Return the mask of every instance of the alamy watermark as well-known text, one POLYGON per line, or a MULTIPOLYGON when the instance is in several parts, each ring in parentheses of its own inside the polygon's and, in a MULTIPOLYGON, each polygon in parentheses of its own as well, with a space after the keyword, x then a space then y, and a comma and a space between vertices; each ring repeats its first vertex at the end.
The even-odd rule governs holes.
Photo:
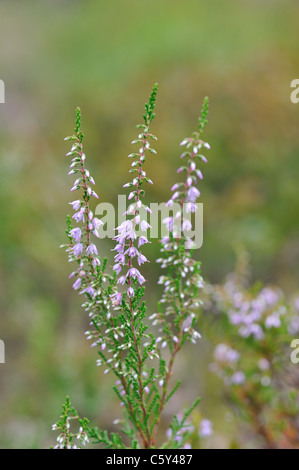
MULTIPOLYGON (((140 220, 148 223, 149 238, 167 238, 171 232, 174 238, 179 239, 183 237, 185 241, 184 245, 186 249, 199 249, 203 243, 203 203, 192 203, 192 208, 189 203, 184 203, 182 206, 178 203, 173 202, 170 207, 167 203, 151 203, 148 208, 142 207, 139 210, 140 220)), ((98 204, 96 208, 95 213, 102 223, 97 230, 98 238, 112 238, 116 236, 115 227, 120 225, 127 220, 126 215, 134 215, 134 207, 129 205, 128 209, 126 205, 127 197, 124 195, 118 195, 117 211, 113 204, 105 202, 98 204)), ((142 222, 135 229, 137 236, 142 235, 143 227, 142 222)))
POLYGON ((0 339, 0 364, 3 363, 5 363, 5 346, 4 341, 0 339))
POLYGON ((290 345, 291 348, 294 348, 290 356, 291 362, 294 364, 298 364, 299 362, 299 339, 293 339, 290 345))
POLYGON ((299 103, 299 79, 293 79, 290 86, 292 87, 290 88, 295 88, 291 93, 290 98, 291 102, 295 104, 299 103))
POLYGON ((5 103, 5 86, 4 81, 0 79, 0 103, 5 103))

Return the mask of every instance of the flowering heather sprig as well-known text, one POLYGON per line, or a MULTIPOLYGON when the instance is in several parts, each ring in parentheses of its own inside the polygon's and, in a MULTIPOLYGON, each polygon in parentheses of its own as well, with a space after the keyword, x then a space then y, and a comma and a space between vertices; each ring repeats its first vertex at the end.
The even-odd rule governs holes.
MULTIPOLYGON (((151 146, 149 139, 158 140, 150 131, 150 125, 155 115, 154 111, 158 85, 155 84, 148 102, 145 106, 144 123, 136 126, 141 132, 136 139, 131 142, 140 146, 138 153, 131 153, 129 157, 135 159, 132 163, 130 171, 134 176, 132 182, 125 183, 123 188, 130 188, 130 193, 128 197, 130 204, 124 215, 129 217, 116 229, 118 233, 115 237, 117 243, 114 249, 117 252, 114 258, 115 262, 113 268, 117 275, 122 274, 118 279, 118 284, 127 285, 126 295, 129 299, 135 296, 135 290, 133 286, 135 279, 141 286, 145 281, 145 279, 139 270, 140 266, 149 260, 141 253, 141 246, 149 242, 146 236, 147 230, 150 226, 144 216, 150 212, 150 208, 141 201, 145 193, 142 186, 145 182, 153 184, 152 180, 148 178, 143 168, 146 158, 146 151, 156 154, 156 152, 151 146), (138 263, 138 268, 134 265, 134 261, 138 263)), ((120 305, 122 298, 122 294, 117 292, 113 296, 115 306, 120 305)))
POLYGON ((69 398, 67 395, 65 403, 62 407, 62 413, 59 420, 52 426, 52 431, 61 431, 57 439, 57 444, 52 448, 57 449, 79 449, 89 443, 88 432, 88 424, 89 422, 87 418, 80 418, 76 410, 72 406, 69 398), (74 424, 79 425, 79 429, 74 433, 74 424))
MULTIPOLYGON (((75 141, 68 155, 72 157, 70 174, 79 175, 70 191, 82 190, 82 197, 71 203, 75 212, 72 218, 79 224, 73 228, 71 218, 67 218, 69 243, 66 248, 70 261, 76 261, 79 267, 69 276, 75 279, 73 287, 87 298, 83 306, 89 314, 92 330, 86 332, 88 339, 92 340, 92 346, 96 348, 99 356, 96 365, 105 366, 104 374, 111 372, 115 375, 117 380, 113 388, 124 411, 123 433, 129 438, 131 447, 151 448, 156 446, 156 433, 163 409, 178 388, 179 382, 169 391, 169 381, 173 367, 174 357, 186 339, 193 341, 200 336, 194 329, 195 319, 189 309, 198 307, 195 296, 202 283, 199 266, 185 251, 182 241, 178 241, 179 253, 178 262, 174 264, 179 284, 179 296, 177 304, 173 292, 171 298, 165 297, 169 302, 175 302, 174 308, 177 315, 174 324, 178 331, 177 336, 169 334, 169 324, 162 330, 169 344, 172 355, 168 367, 159 347, 161 337, 155 338, 152 333, 147 333, 148 326, 145 322, 146 306, 143 299, 145 279, 141 272, 143 263, 149 262, 142 252, 142 246, 150 242, 145 235, 148 228, 147 215, 150 211, 149 207, 141 201, 144 195, 144 183, 153 183, 146 175, 144 168, 146 152, 156 153, 149 141, 157 139, 150 131, 150 125, 155 115, 154 111, 157 92, 157 84, 155 84, 148 102, 145 106, 144 123, 137 126, 140 132, 137 139, 131 143, 139 145, 139 151, 128 156, 134 160, 130 171, 133 175, 133 180, 123 186, 131 189, 128 198, 130 204, 125 213, 126 219, 116 230, 115 260, 112 274, 105 273, 107 259, 100 260, 96 246, 91 239, 93 235, 97 236, 101 221, 94 217, 89 205, 90 197, 98 197, 90 186, 94 181, 85 166, 85 155, 83 151, 80 110, 77 108, 75 134, 67 139, 75 141), (185 288, 190 300, 184 299, 181 288, 185 288), (194 282, 192 300, 190 283, 194 282), (158 367, 152 361, 158 358, 158 367), (187 262, 183 270, 181 264, 187 262), (181 310, 175 309, 178 304, 181 310), (186 285, 182 284, 185 277, 186 285), (185 276, 190 272, 192 276, 185 276)), ((107 448, 126 448, 119 434, 89 429, 89 436, 97 443, 103 444, 107 448)), ((173 428, 178 434, 183 433, 185 437, 185 421, 197 404, 198 400, 184 414, 184 419, 175 421, 173 428)), ((190 210, 192 213, 195 203, 195 189, 188 179, 184 198, 192 203, 190 210)), ((203 110, 198 132, 193 134, 193 147, 201 145, 199 138, 207 109, 207 101, 203 110)), ((68 433, 60 437, 59 445, 69 444, 70 440, 68 433)), ((190 165, 191 171, 195 171, 194 165, 190 165)), ((188 177, 196 177, 188 172, 188 177)), ((165 340, 161 342, 163 350, 165 340)), ((172 241, 176 243, 172 234, 172 241)))
POLYGON ((73 288, 80 291, 80 294, 86 294, 92 299, 95 295, 97 287, 97 279, 98 269, 101 264, 96 245, 92 242, 92 235, 98 237, 98 230, 102 222, 94 216, 90 206, 90 199, 93 197, 98 199, 98 196, 91 186, 96 183, 86 168, 85 163, 86 156, 83 149, 83 134, 81 130, 81 111, 77 107, 76 114, 76 118, 75 135, 64 138, 73 142, 71 150, 66 155, 72 157, 70 168, 69 175, 76 175, 76 179, 72 185, 71 192, 80 190, 82 194, 81 198, 70 202, 74 212, 72 219, 79 225, 73 228, 70 216, 67 220, 68 227, 67 232, 70 242, 68 245, 63 245, 66 249, 68 256, 70 262, 76 261, 79 267, 68 276, 74 280, 73 288))
MULTIPOLYGON (((200 306, 199 291, 203 286, 203 281, 200 268, 200 263, 192 258, 192 250, 188 251, 187 247, 192 248, 192 240, 184 233, 191 230, 192 226, 191 222, 185 215, 197 211, 196 200, 200 193, 196 186, 198 180, 202 178, 202 174, 196 165, 196 161, 206 161, 205 157, 199 153, 201 148, 211 148, 208 144, 201 140, 200 137, 207 122, 208 106, 208 98, 205 98, 197 132, 193 133, 191 137, 184 139, 181 145, 186 145, 187 149, 181 157, 186 159, 186 164, 179 168, 178 172, 186 171, 186 181, 172 186, 173 195, 166 205, 170 208, 176 201, 177 211, 173 216, 163 220, 168 228, 168 235, 161 240, 161 249, 162 257, 157 260, 163 269, 167 269, 167 274, 161 276, 158 283, 163 285, 163 293, 162 298, 158 305, 158 312, 150 316, 154 326, 159 326, 159 335, 155 342, 159 345, 159 354, 164 370, 159 383, 162 387, 162 393, 160 407, 160 414, 168 401, 167 392, 169 383, 172 373, 175 357, 187 339, 196 344, 197 339, 201 337, 200 333, 195 330, 196 312, 200 306), (162 356, 162 351, 167 345, 171 354, 167 366, 162 356)), ((174 390, 180 385, 179 381, 174 390)))
POLYGON ((166 274, 160 277, 159 284, 163 285, 163 294, 159 306, 159 312, 152 316, 153 324, 159 326, 161 335, 160 340, 162 348, 168 345, 172 354, 176 354, 187 339, 194 343, 201 335, 195 330, 196 312, 200 306, 199 292, 203 285, 200 267, 200 263, 192 258, 193 252, 185 247, 192 248, 192 240, 185 233, 192 228, 191 220, 186 219, 186 214, 197 211, 196 200, 200 193, 196 185, 202 178, 202 174, 195 163, 208 160, 199 152, 204 148, 211 148, 200 137, 207 122, 208 104, 208 98, 205 98, 199 123, 199 129, 189 138, 184 139, 181 144, 186 146, 186 151, 180 156, 186 160, 185 166, 179 167, 178 172, 186 171, 186 178, 185 182, 176 183, 172 188, 174 194, 167 204, 170 208, 176 201, 177 212, 163 221, 168 227, 168 235, 161 240, 161 249, 162 257, 157 260, 163 269, 167 270, 166 274), (161 311, 164 306, 165 312, 161 311))
MULTIPOLYGON (((99 236, 98 230, 103 223, 95 217, 90 207, 90 201, 92 197, 99 198, 91 187, 95 182, 86 166, 86 158, 83 148, 83 134, 81 130, 81 111, 77 107, 76 116, 75 134, 64 139, 73 142, 71 150, 66 155, 72 157, 69 174, 78 177, 71 188, 71 192, 80 190, 80 199, 71 202, 74 212, 73 217, 67 216, 67 234, 69 238, 69 244, 64 246, 68 254, 69 262, 76 262, 78 266, 76 270, 71 273, 70 278, 74 279, 73 288, 85 296, 86 300, 82 305, 89 314, 90 318, 90 325, 96 329, 86 332, 89 339, 93 340, 92 346, 98 346, 102 353, 109 345, 117 348, 116 339, 122 335, 119 320, 111 318, 112 302, 110 296, 115 284, 115 276, 105 273, 107 259, 105 258, 101 261, 97 248, 92 238, 99 236), (72 218, 79 226, 73 227, 72 218)), ((104 364, 110 360, 102 354, 104 364)))

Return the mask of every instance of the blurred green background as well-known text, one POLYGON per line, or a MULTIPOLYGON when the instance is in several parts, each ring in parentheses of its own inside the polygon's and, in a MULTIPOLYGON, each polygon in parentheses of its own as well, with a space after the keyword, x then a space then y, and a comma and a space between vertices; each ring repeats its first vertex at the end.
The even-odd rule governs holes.
MULTIPOLYGON (((210 96, 209 124, 205 136, 211 145, 201 190, 204 207, 204 244, 199 253, 205 278, 213 282, 219 282, 234 266, 236 246, 241 243, 251 254, 253 278, 275 283, 287 291, 297 289, 299 273, 299 196, 299 106, 290 102, 290 82, 299 75, 298 2, 294 0, 184 0, 121 1, 83 0, 1 1, 0 12, 0 77, 6 83, 6 103, 0 105, 0 194, 1 220, 0 243, 1 262, 0 273, 0 336, 6 344, 6 364, 0 365, 0 448, 47 447, 57 438, 50 428, 57 418, 65 395, 69 393, 75 407, 95 424, 109 427, 120 412, 110 391, 112 380, 95 367, 96 358, 84 336, 88 322, 67 277, 70 270, 65 254, 58 246, 65 241, 65 216, 69 209, 71 179, 68 175, 67 143, 63 139, 74 128, 74 109, 78 105, 82 107, 88 165, 95 179, 101 200, 115 203, 124 183, 128 180, 130 142, 136 135, 135 125, 140 122, 144 104, 154 83, 159 82, 159 94, 153 131, 159 138, 156 148, 158 152, 147 164, 148 175, 155 181, 147 193, 148 201, 159 202, 167 200, 170 186, 176 181, 180 141, 195 129, 204 95, 210 96)), ((210 445, 216 447, 228 446, 224 428, 233 421, 207 372, 208 342, 205 338, 200 345, 187 350, 176 368, 184 371, 184 386, 170 412, 198 394, 202 396, 202 409, 208 418, 215 419, 216 431, 210 445)), ((154 261, 147 269, 149 309, 153 310, 160 291, 155 286, 159 273, 154 261)), ((158 256, 158 243, 154 241, 145 253, 153 259, 158 256)), ((97 245, 104 253, 114 245, 106 241, 97 245)))

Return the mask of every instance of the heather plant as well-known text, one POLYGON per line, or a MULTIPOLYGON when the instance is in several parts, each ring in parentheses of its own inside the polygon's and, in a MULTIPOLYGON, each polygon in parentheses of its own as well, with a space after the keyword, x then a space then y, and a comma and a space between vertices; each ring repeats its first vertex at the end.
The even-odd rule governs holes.
POLYGON ((299 334, 299 298, 295 296, 289 298, 276 286, 264 286, 259 283, 250 285, 248 271, 248 258, 246 253, 241 253, 238 260, 236 270, 226 278, 223 284, 210 286, 206 306, 210 314, 214 311, 214 342, 216 330, 221 341, 214 347, 213 358, 210 368, 224 383, 224 399, 235 411, 240 419, 246 426, 246 432, 254 438, 259 438, 261 447, 274 448, 299 448, 299 395, 298 390, 299 380, 298 365, 291 360, 292 349, 290 348, 292 341, 299 334))
POLYGON ((180 144, 185 148, 181 156, 183 163, 177 172, 186 176, 172 187, 172 195, 166 205, 173 213, 163 220, 168 234, 161 239, 161 256, 158 260, 163 271, 159 281, 163 291, 155 313, 148 312, 145 297, 146 280, 142 273, 143 264, 149 262, 142 250, 150 241, 147 234, 150 227, 146 215, 152 211, 144 201, 146 183, 153 184, 152 180, 147 176, 144 165, 148 155, 157 153, 152 146, 157 139, 151 132, 158 86, 155 83, 143 116, 143 123, 138 125, 139 135, 131 144, 138 145, 138 150, 130 154, 132 180, 123 186, 129 189, 128 199, 129 203, 124 215, 126 219, 115 228, 114 266, 109 270, 110 262, 96 242, 103 224, 94 214, 92 206, 93 200, 100 198, 93 189, 95 182, 86 166, 86 156, 84 152, 80 109, 76 109, 76 122, 74 135, 65 138, 73 144, 67 155, 71 160, 69 175, 76 176, 70 192, 80 192, 78 198, 70 203, 74 211, 73 215, 67 217, 67 231, 68 243, 63 245, 74 268, 70 276, 74 288, 84 299, 83 307, 90 319, 90 328, 86 335, 92 346, 97 352, 97 365, 104 367, 104 374, 112 373, 115 377, 114 391, 121 405, 123 417, 119 421, 119 431, 110 433, 90 426, 87 418, 81 419, 67 397, 60 419, 52 428, 59 431, 56 448, 75 448, 86 444, 89 440, 106 448, 189 448, 192 440, 193 446, 199 446, 201 438, 212 434, 212 423, 204 418, 195 426, 192 420, 192 413, 199 403, 199 398, 188 408, 175 414, 168 427, 164 441, 158 433, 162 414, 167 404, 180 386, 180 381, 173 384, 171 380, 176 357, 187 342, 195 343, 200 337, 196 325, 201 304, 201 291, 204 285, 199 262, 193 256, 196 245, 191 238, 192 228, 192 218, 197 210, 196 202, 200 194, 197 183, 202 179, 201 164, 207 161, 202 152, 210 147, 201 137, 207 123, 208 99, 205 98, 197 130, 180 144))

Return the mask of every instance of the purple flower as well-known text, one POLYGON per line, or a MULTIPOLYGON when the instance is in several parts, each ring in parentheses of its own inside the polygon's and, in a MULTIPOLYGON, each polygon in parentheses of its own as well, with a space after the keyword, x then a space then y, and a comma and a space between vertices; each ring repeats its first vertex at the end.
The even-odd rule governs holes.
POLYGON ((261 358, 258 363, 258 367, 262 370, 264 371, 269 369, 270 367, 270 362, 265 358, 261 358))
POLYGON ((163 224, 165 224, 169 231, 172 231, 173 230, 173 226, 174 220, 173 222, 173 217, 167 217, 162 220, 163 224))
POLYGON ((81 206, 81 201, 79 200, 75 200, 75 201, 68 203, 72 205, 73 209, 73 210, 78 211, 79 211, 79 210, 81 206))
POLYGON ((151 227, 147 221, 143 220, 142 220, 140 224, 140 227, 142 231, 146 231, 147 229, 151 227))
POLYGON ((197 209, 197 207, 195 203, 193 202, 188 202, 185 204, 186 212, 187 213, 191 212, 194 213, 197 209))
POLYGON ((144 244, 149 243, 148 239, 144 236, 140 236, 138 240, 138 247, 142 246, 144 244))
POLYGON ((183 449, 192 449, 191 444, 189 443, 185 443, 183 447, 183 449))
POLYGON ((190 189, 188 191, 188 201, 193 202, 195 202, 197 198, 198 198, 200 194, 199 190, 196 187, 192 186, 194 187, 190 187, 190 189))
POLYGON ((273 314, 269 316, 268 316, 265 321, 265 325, 268 329, 272 327, 277 328, 279 328, 281 325, 281 321, 278 315, 273 314))
POLYGON ((214 353, 214 358, 219 362, 235 362, 239 360, 240 356, 240 354, 235 350, 231 348, 228 345, 221 343, 216 346, 214 353))
POLYGON ((137 278, 138 282, 141 284, 143 284, 145 282, 145 278, 140 274, 139 270, 133 267, 129 269, 126 276, 128 277, 137 278))
POLYGON ((128 271, 126 276, 129 277, 136 278, 138 274, 140 275, 139 271, 135 268, 133 267, 132 269, 131 267, 128 271))
POLYGON ((76 278, 78 279, 74 282, 73 287, 76 291, 77 290, 80 288, 82 280, 81 282, 81 278, 76 278))
POLYGON ((245 374, 241 371, 237 371, 232 375, 230 380, 232 384, 239 385, 243 384, 244 383, 246 379, 245 374))
POLYGON ((200 179, 203 179, 203 176, 201 171, 200 170, 196 170, 197 177, 200 179))
POLYGON ((139 266, 144 263, 148 261, 146 257, 143 254, 139 253, 138 254, 137 259, 139 266))
POLYGON ((201 437, 207 437, 212 435, 213 434, 212 423, 211 421, 207 419, 203 419, 200 424, 199 435, 201 437))
POLYGON ((124 285, 126 280, 126 278, 123 274, 122 277, 121 275, 117 282, 118 283, 124 285))
POLYGON ((101 264, 100 260, 96 257, 94 257, 92 261, 93 267, 96 268, 96 266, 100 266, 101 264))
POLYGON ((103 225, 103 223, 100 219, 96 218, 95 217, 92 221, 92 222, 94 229, 93 233, 98 237, 99 237, 99 232, 98 232, 101 225, 103 225))
POLYGON ((139 273, 139 275, 137 277, 139 283, 142 284, 145 282, 145 278, 139 273))
POLYGON ((110 295, 110 297, 112 301, 113 306, 119 306, 121 304, 122 298, 122 294, 120 293, 117 293, 110 295))
POLYGON ((194 313, 193 315, 189 315, 185 320, 183 323, 182 327, 185 332, 189 330, 191 327, 194 316, 194 313))
POLYGON ((118 274, 121 272, 122 266, 118 263, 117 263, 113 266, 113 270, 116 271, 117 275, 118 274))
POLYGON ((81 292, 83 293, 87 293, 92 297, 94 296, 95 292, 94 288, 90 286, 88 287, 81 292))
POLYGON ((75 213, 73 216, 73 217, 76 221, 77 223, 82 220, 83 220, 84 223, 84 219, 85 207, 82 207, 79 212, 75 213))
POLYGON ((121 264, 124 265, 125 263, 125 255, 123 253, 119 253, 116 257, 115 255, 115 260, 116 262, 121 264))
POLYGON ((81 230, 78 226, 77 228, 72 229, 70 232, 71 237, 75 239, 76 242, 80 242, 81 236, 81 230))
POLYGON ((127 291, 127 294, 129 298, 134 297, 134 289, 131 287, 129 287, 127 291))
POLYGON ((98 254, 98 252, 96 246, 94 244, 90 244, 87 248, 86 250, 87 254, 97 256, 98 254))
POLYGON ((132 258, 136 256, 138 254, 138 250, 134 247, 132 247, 134 246, 130 247, 126 250, 125 254, 126 254, 130 257, 132 258))
POLYGON ((82 255, 83 249, 83 245, 82 243, 79 243, 75 244, 72 251, 73 251, 74 256, 79 257, 81 253, 82 255))
POLYGON ((188 220, 184 220, 182 224, 182 229, 183 233, 186 229, 186 231, 190 231, 192 229, 192 225, 190 221, 188 220))
POLYGON ((173 200, 171 199, 167 201, 165 205, 167 207, 171 207, 173 204, 173 200))
POLYGON ((119 253, 123 253, 124 249, 124 245, 119 243, 120 244, 115 245, 117 246, 111 251, 117 251, 119 253))

